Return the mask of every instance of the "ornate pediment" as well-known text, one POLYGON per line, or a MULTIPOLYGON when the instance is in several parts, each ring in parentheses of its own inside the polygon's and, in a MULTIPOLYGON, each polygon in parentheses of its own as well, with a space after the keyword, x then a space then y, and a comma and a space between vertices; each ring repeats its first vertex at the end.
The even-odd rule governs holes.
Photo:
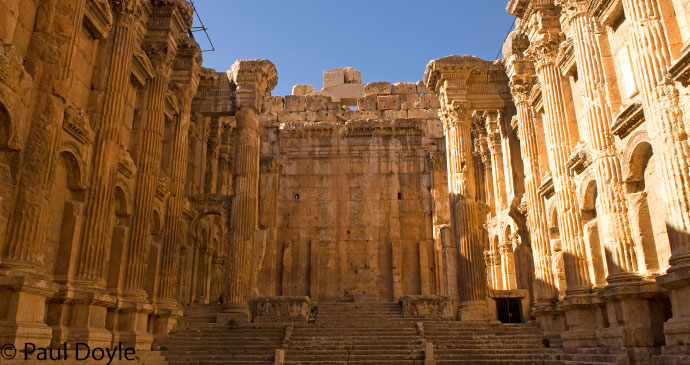
POLYGON ((170 180, 165 176, 161 176, 157 184, 156 189, 156 198, 160 200, 160 201, 164 201, 170 194, 170 180))
POLYGON ((634 102, 625 107, 617 116, 614 124, 611 128, 613 134, 623 138, 629 134, 644 121, 644 113, 641 103, 634 102))
POLYGON ((546 200, 547 199, 554 195, 555 193, 554 185, 552 177, 549 172, 549 174, 545 176, 544 176, 542 180, 543 180, 542 184, 539 186, 538 191, 539 195, 543 196, 546 200))
POLYGON ((132 60, 132 77, 137 83, 139 87, 144 86, 149 79, 153 78, 154 74, 154 69, 148 57, 144 51, 140 49, 135 49, 132 60))
POLYGON ((83 145, 89 144, 93 139, 93 132, 89 124, 89 119, 85 112, 82 109, 73 107, 67 107, 65 111, 63 122, 63 129, 83 145))
POLYGON ((572 152, 569 159, 566 163, 566 167, 576 175, 582 173, 592 162, 591 154, 587 145, 583 142, 579 142, 575 147, 572 152))
POLYGON ((113 18, 110 6, 107 0, 87 0, 84 15, 84 22, 89 33, 96 39, 106 39, 113 25, 113 18))
POLYGON ((574 51, 573 40, 570 38, 561 43, 559 47, 559 51, 556 60, 558 66, 563 76, 567 76, 575 74, 577 70, 577 68, 574 51))
POLYGON ((126 179, 128 180, 132 178, 136 172, 136 167, 132 158, 129 152, 124 150, 120 150, 118 161, 117 169, 118 173, 122 175, 126 179))

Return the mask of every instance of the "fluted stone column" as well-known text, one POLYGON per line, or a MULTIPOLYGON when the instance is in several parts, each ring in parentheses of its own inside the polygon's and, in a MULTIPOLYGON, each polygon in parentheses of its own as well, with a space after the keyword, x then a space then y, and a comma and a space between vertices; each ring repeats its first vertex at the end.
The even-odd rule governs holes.
POLYGON ((229 242, 228 241, 226 299, 224 311, 219 316, 220 323, 224 323, 231 319, 244 322, 249 319, 248 302, 252 292, 253 258, 255 232, 258 228, 258 194, 260 149, 259 116, 262 98, 274 88, 278 79, 275 67, 269 60, 237 60, 228 73, 237 87, 235 104, 238 109, 235 116, 236 122, 236 135, 234 153, 233 178, 233 189, 234 195, 231 203, 229 242))
POLYGON ((188 139, 191 110, 191 102, 199 81, 198 71, 201 61, 201 54, 196 44, 192 44, 188 47, 178 50, 178 58, 189 62, 184 64, 191 64, 190 69, 180 71, 185 73, 187 84, 183 86, 178 86, 177 98, 179 103, 180 113, 176 120, 174 136, 172 141, 170 171, 170 187, 171 193, 168 199, 168 204, 164 226, 162 232, 162 245, 157 296, 154 303, 157 317, 154 334, 159 335, 166 335, 173 328, 182 312, 177 300, 179 284, 181 280, 179 273, 179 261, 178 254, 185 236, 183 229, 183 208, 187 199, 184 192, 187 170, 188 139))
POLYGON ((640 92, 648 130, 661 174, 663 194, 668 210, 666 221, 672 256, 669 261, 670 267, 666 274, 657 278, 657 282, 668 289, 671 297, 673 317, 663 325, 667 344, 690 343, 690 308, 687 304, 690 299, 690 146, 687 135, 690 131, 690 116, 684 114, 679 104, 679 88, 665 77, 672 62, 672 57, 658 0, 622 0, 624 11, 629 22, 632 39, 632 46, 639 60, 633 63, 635 77, 640 86, 640 92))
POLYGON ((511 78, 511 90, 517 110, 518 121, 521 144, 521 153, 525 169, 525 192, 528 209, 527 219, 530 230, 535 267, 536 285, 536 298, 537 304, 546 304, 557 295, 552 259, 552 255, 547 223, 545 203, 538 193, 538 189, 541 184, 541 174, 539 170, 537 138, 535 124, 529 109, 529 93, 533 84, 533 76, 517 75, 511 78))
POLYGON ((587 111, 587 122, 589 142, 594 154, 593 159, 598 195, 598 209, 601 213, 599 220, 602 224, 604 244, 607 251, 608 283, 610 284, 639 279, 637 259, 622 182, 622 168, 611 131, 613 115, 607 99, 607 89, 601 51, 595 32, 596 25, 587 11, 590 2, 582 0, 561 0, 562 6, 569 19, 579 74, 584 85, 581 89, 584 105, 587 111))
POLYGON ((449 190, 451 197, 451 211, 453 227, 458 245, 458 272, 460 315, 461 320, 488 320, 487 295, 487 281, 484 263, 481 224, 478 202, 476 200, 475 171, 472 154, 473 144, 471 137, 471 107, 468 102, 461 102, 455 101, 450 105, 445 105, 441 112, 441 117, 446 129, 446 136, 449 160, 449 190))
POLYGON ((591 287, 586 258, 586 250, 583 238, 582 223, 574 189, 574 184, 566 166, 569 156, 571 143, 565 107, 565 98, 563 92, 562 77, 555 61, 559 45, 557 33, 545 32, 532 41, 526 52, 534 61, 542 89, 542 95, 544 103, 547 141, 549 148, 551 168, 559 215, 559 228, 566 252, 565 263, 566 269, 567 291, 572 294, 588 292, 591 287))
POLYGON ((493 175, 493 188, 495 200, 496 214, 498 215, 503 209, 507 207, 506 190, 506 183, 503 160, 503 153, 501 141, 501 137, 499 132, 497 123, 498 115, 497 111, 486 112, 486 123, 487 135, 486 139, 489 152, 490 152, 491 164, 493 175))
POLYGON ((137 169, 136 182, 133 200, 137 203, 133 205, 132 224, 124 264, 124 273, 121 285, 122 297, 118 310, 118 324, 115 329, 113 341, 116 343, 120 341, 139 348, 148 348, 154 338, 147 331, 147 316, 153 309, 148 302, 145 286, 150 243, 148 240, 157 186, 159 179, 165 120, 165 101, 171 74, 171 65, 175 51, 166 44, 155 44, 147 45, 147 53, 155 69, 155 75, 146 86, 144 93, 143 109, 139 110, 140 122, 138 152, 135 162, 137 169))
POLYGON ((106 73, 103 88, 103 102, 101 112, 93 116, 96 135, 94 143, 94 160, 89 193, 86 201, 83 225, 76 276, 80 282, 92 282, 94 286, 105 282, 108 268, 106 259, 110 244, 106 230, 114 195, 116 166, 122 138, 121 122, 125 116, 127 106, 126 101, 130 87, 130 83, 133 48, 137 30, 136 26, 141 5, 139 1, 123 1, 115 4, 113 8, 114 24, 108 42, 107 59, 106 64, 111 66, 106 73))

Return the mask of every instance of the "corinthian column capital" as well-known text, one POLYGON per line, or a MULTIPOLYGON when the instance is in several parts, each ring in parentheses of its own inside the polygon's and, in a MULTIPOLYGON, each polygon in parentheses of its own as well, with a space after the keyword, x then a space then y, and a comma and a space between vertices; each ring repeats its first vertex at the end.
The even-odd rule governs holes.
POLYGON ((545 32, 537 39, 533 40, 524 54, 532 60, 537 70, 539 70, 545 66, 555 64, 559 52, 560 42, 561 44, 559 35, 551 32, 545 32))
POLYGON ((536 80, 534 75, 515 75, 510 79, 509 85, 515 104, 525 103, 529 101, 529 97, 533 86, 536 80))
POLYGON ((472 105, 467 101, 454 101, 451 103, 443 106, 440 112, 440 116, 445 125, 452 127, 460 123, 469 123, 471 120, 472 105))
POLYGON ((565 14, 568 19, 571 19, 579 15, 587 14, 590 6, 591 0, 555 0, 554 3, 561 6, 561 10, 563 14, 565 14))
POLYGON ((237 87, 235 96, 235 100, 237 108, 247 107, 252 108, 258 112, 261 106, 261 100, 265 93, 269 92, 276 86, 278 78, 276 69, 273 63, 268 60, 262 59, 253 59, 251 60, 237 60, 227 73, 229 77, 237 87))
POLYGON ((134 24, 140 20, 143 13, 143 2, 140 0, 112 0, 112 15, 115 21, 123 24, 130 25, 134 24))
POLYGON ((172 63, 175 57, 175 50, 173 47, 169 46, 167 42, 149 42, 144 46, 144 50, 152 65, 155 71, 156 75, 170 76, 172 69, 172 63))

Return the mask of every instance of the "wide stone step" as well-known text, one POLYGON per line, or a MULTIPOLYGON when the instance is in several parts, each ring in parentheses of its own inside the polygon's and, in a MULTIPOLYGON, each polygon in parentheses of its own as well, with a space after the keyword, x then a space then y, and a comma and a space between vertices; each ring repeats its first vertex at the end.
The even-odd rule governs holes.
POLYGON ((292 361, 286 360, 285 364, 296 365, 351 365, 349 364, 363 365, 419 365, 423 364, 423 360, 399 360, 377 361, 366 360, 330 361, 292 361))
POLYGON ((516 360, 520 361, 537 360, 545 360, 554 359, 556 355, 548 354, 517 354, 507 355, 489 353, 479 354, 465 354, 461 355, 438 353, 435 352, 435 358, 438 360, 493 360, 497 361, 504 360, 516 360))
POLYGON ((341 361, 345 360, 349 363, 352 361, 383 361, 416 360, 423 360, 423 354, 402 354, 398 355, 390 354, 382 354, 372 353, 368 354, 332 355, 299 355, 293 356, 288 353, 286 356, 286 361, 341 361))

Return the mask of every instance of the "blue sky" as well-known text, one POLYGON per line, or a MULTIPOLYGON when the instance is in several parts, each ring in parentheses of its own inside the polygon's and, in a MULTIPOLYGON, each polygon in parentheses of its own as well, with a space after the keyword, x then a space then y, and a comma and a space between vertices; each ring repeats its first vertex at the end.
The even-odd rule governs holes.
MULTIPOLYGON (((343 1, 319 0, 194 0, 198 12, 207 28, 216 50, 204 53, 204 66, 226 71, 237 58, 267 58, 275 64, 278 70, 279 82, 272 95, 289 95, 294 84, 312 84, 317 90, 322 88, 322 72, 327 69, 352 66, 361 72, 364 83, 376 81, 416 81, 422 79, 425 67, 430 60, 453 54, 469 54, 494 60, 514 18, 505 12, 506 0, 349 0, 343 1)), ((209 47, 202 33, 194 33, 203 50, 209 47)))

